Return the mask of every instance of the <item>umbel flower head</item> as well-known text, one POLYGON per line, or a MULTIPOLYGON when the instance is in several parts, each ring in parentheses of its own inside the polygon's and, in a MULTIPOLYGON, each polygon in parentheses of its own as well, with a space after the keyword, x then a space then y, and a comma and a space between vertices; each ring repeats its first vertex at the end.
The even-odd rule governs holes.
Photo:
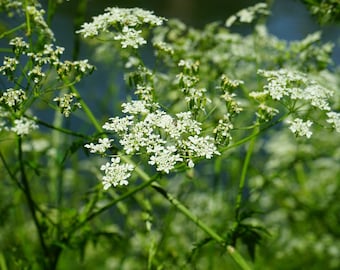
MULTIPOLYGON (((338 132, 340 131, 339 126, 339 113, 333 111, 332 112, 329 99, 334 95, 334 91, 328 89, 321 85, 315 80, 310 79, 306 74, 293 70, 282 69, 273 71, 263 70, 259 70, 258 74, 263 77, 269 82, 263 87, 263 92, 253 92, 249 95, 256 100, 262 102, 271 99, 277 101, 284 105, 295 115, 304 114, 304 111, 313 110, 313 111, 317 110, 327 117, 326 122, 330 124, 338 132)), ((319 123, 319 119, 305 119, 309 117, 304 115, 303 120, 297 116, 293 121, 287 121, 290 130, 297 136, 305 136, 309 138, 313 135, 310 129, 314 121, 319 123)), ((272 113, 276 114, 280 111, 277 110, 272 113)))
POLYGON ((141 28, 146 26, 149 27, 160 26, 165 19, 154 15, 153 12, 144 10, 139 8, 118 8, 113 7, 105 9, 105 13, 94 17, 92 22, 83 24, 81 29, 76 32, 80 33, 84 38, 89 37, 95 37, 105 33, 107 34, 112 31, 115 32, 112 39, 120 41, 122 48, 132 47, 133 48, 137 48, 141 45, 146 44, 146 41, 142 35, 142 31, 141 28))
MULTIPOLYGON (((122 154, 127 155, 146 155, 148 164, 154 166, 157 171, 167 173, 174 169, 178 163, 185 162, 190 167, 195 167, 194 159, 199 158, 211 159, 215 155, 221 154, 217 150, 212 137, 206 135, 202 135, 201 123, 193 119, 190 111, 178 113, 173 116, 160 109, 158 103, 148 103, 143 100, 133 100, 130 102, 122 104, 124 116, 111 118, 103 125, 103 129, 119 137, 119 142, 122 147, 122 154)), ((123 185, 128 184, 127 179, 131 174, 133 168, 132 164, 122 163, 120 159, 114 158, 112 160, 101 167, 104 172, 103 183, 105 187, 123 185)), ((111 145, 112 139, 103 138, 99 140, 99 144, 86 144, 85 147, 90 149, 92 153, 98 153, 102 155, 111 145)))

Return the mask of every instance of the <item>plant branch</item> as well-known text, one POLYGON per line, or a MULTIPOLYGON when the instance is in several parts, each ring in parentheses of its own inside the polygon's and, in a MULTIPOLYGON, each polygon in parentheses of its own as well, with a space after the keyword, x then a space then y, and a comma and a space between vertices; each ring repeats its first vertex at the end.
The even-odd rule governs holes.
POLYGON ((256 135, 260 132, 258 132, 258 127, 255 127, 251 136, 250 135, 251 139, 242 168, 239 184, 238 192, 236 200, 235 213, 236 219, 237 221, 239 217, 239 213, 242 201, 243 193, 245 182, 246 177, 251 157, 251 156, 253 152, 256 139, 256 135))
MULTIPOLYGON (((163 196, 178 210, 188 218, 217 242, 221 245, 225 247, 225 240, 218 234, 212 229, 203 222, 196 216, 186 207, 171 194, 169 193, 162 187, 157 183, 152 183, 151 186, 153 188, 163 196)), ((226 249, 228 253, 241 269, 246 270, 250 270, 251 268, 239 252, 232 246, 228 245, 226 249)))
POLYGON ((142 184, 131 190, 125 193, 116 199, 112 201, 96 211, 87 216, 82 220, 78 223, 73 226, 69 232, 69 236, 73 234, 75 231, 83 226, 88 222, 97 216, 110 208, 114 205, 123 200, 135 194, 139 191, 149 186, 161 176, 157 174, 152 177, 149 178, 148 181, 143 182, 142 184))
POLYGON ((24 189, 24 193, 28 202, 28 206, 30 210, 33 220, 37 230, 40 243, 41 246, 43 251, 46 258, 48 258, 48 249, 44 239, 43 232, 43 230, 39 222, 38 218, 36 214, 35 203, 32 197, 31 191, 26 174, 22 150, 22 139, 19 135, 18 138, 18 155, 20 167, 22 185, 24 189))

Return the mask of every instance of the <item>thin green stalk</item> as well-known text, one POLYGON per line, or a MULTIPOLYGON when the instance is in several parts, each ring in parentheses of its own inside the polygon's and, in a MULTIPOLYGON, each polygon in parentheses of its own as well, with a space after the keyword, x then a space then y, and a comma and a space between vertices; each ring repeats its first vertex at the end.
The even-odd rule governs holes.
POLYGON ((70 231, 69 230, 69 235, 71 235, 78 229, 83 226, 89 221, 110 208, 114 205, 123 200, 133 195, 139 191, 149 186, 160 177, 158 173, 155 176, 148 178, 148 180, 144 182, 140 185, 135 188, 130 190, 116 199, 112 201, 98 210, 85 217, 85 218, 78 223, 74 225, 70 231))
MULTIPOLYGON (((80 29, 81 24, 85 21, 87 8, 88 1, 86 0, 80 0, 78 3, 76 11, 76 15, 73 21, 74 33, 79 29, 80 29)), ((74 60, 74 61, 78 59, 80 51, 80 35, 78 34, 77 33, 74 37, 73 49, 72 56, 72 60, 74 60)))
POLYGON ((102 126, 100 125, 90 109, 87 105, 85 101, 81 98, 80 94, 76 88, 72 85, 70 85, 70 87, 71 91, 79 97, 79 103, 81 104, 82 108, 92 124, 93 124, 97 131, 101 133, 103 132, 102 126))
POLYGON ((47 15, 47 23, 50 27, 51 26, 52 20, 54 15, 56 11, 57 1, 53 0, 49 0, 48 2, 47 15))
POLYGON ((50 124, 38 119, 35 119, 35 118, 28 115, 25 115, 26 118, 33 120, 38 124, 45 126, 49 128, 60 132, 66 134, 81 138, 85 138, 90 139, 90 137, 85 135, 81 133, 75 132, 68 129, 63 128, 54 126, 55 125, 50 124))
POLYGON ((256 135, 258 134, 258 127, 257 127, 253 129, 253 134, 251 135, 251 139, 246 155, 243 165, 239 182, 238 194, 237 194, 235 210, 236 219, 238 219, 240 207, 241 207, 242 200, 245 181, 249 165, 252 153, 253 153, 255 143, 256 139, 256 135))
POLYGON ((251 140, 255 137, 256 137, 260 134, 266 131, 270 128, 278 124, 284 120, 290 113, 283 114, 280 118, 275 121, 270 123, 264 127, 262 128, 258 126, 258 128, 255 128, 253 133, 250 135, 244 138, 239 140, 236 142, 221 149, 222 154, 223 153, 226 152, 226 151, 239 146, 251 140))
MULTIPOLYGON (((28 202, 28 206, 32 216, 35 226, 37 230, 39 241, 43 251, 45 258, 47 259, 49 258, 48 254, 48 250, 43 234, 43 230, 36 214, 35 203, 32 197, 31 191, 26 174, 24 163, 22 148, 22 139, 19 135, 18 138, 18 156, 20 168, 21 175, 21 179, 24 190, 24 193, 28 202)), ((43 263, 46 267, 44 260, 43 263)))
POLYGON ((31 35, 31 27, 30 18, 27 10, 28 4, 28 0, 25 0, 25 10, 26 8, 25 12, 26 24, 27 32, 26 30, 26 35, 29 36, 31 35))
MULTIPOLYGON (((50 182, 50 188, 51 192, 50 193, 51 199, 54 203, 57 210, 57 224, 56 228, 58 240, 60 238, 62 227, 61 229, 62 219, 62 203, 63 195, 62 197, 63 189, 62 191, 63 185, 63 162, 61 161, 62 149, 61 147, 65 138, 65 135, 57 130, 52 129, 51 134, 51 146, 55 149, 56 153, 54 158, 49 158, 48 162, 50 182)), ((62 126, 63 122, 63 115, 56 111, 54 115, 53 126, 57 127, 62 126)))
POLYGON ((1 251, 0 256, 0 269, 4 270, 8 270, 6 263, 6 260, 4 255, 1 251))
MULTIPOLYGON (((205 232, 212 238, 221 245, 225 247, 225 240, 212 229, 203 222, 179 201, 175 197, 169 193, 162 187, 157 183, 152 183, 151 186, 158 192, 162 195, 178 210, 205 232)), ((226 249, 228 253, 241 269, 246 270, 250 270, 251 268, 249 265, 239 252, 232 246, 228 245, 226 249)))
POLYGON ((12 172, 10 169, 10 168, 6 161, 4 156, 3 155, 1 151, 0 153, 0 158, 6 170, 10 177, 16 184, 21 190, 24 190, 24 188, 20 182, 12 172))
MULTIPOLYGON (((0 39, 1 39, 7 35, 9 35, 16 31, 21 29, 25 27, 27 25, 24 23, 22 24, 21 24, 18 26, 13 28, 8 31, 4 32, 0 35, 0 39)), ((12 53, 12 50, 11 51, 12 53)))
MULTIPOLYGON (((0 154, 0 158, 7 172, 12 180, 13 180, 20 190, 22 190, 25 194, 25 189, 24 187, 16 177, 11 171, 10 168, 3 155, 1 151, 0 154)), ((40 214, 45 218, 53 225, 55 225, 55 224, 45 212, 34 202, 34 207, 39 214, 40 214)))

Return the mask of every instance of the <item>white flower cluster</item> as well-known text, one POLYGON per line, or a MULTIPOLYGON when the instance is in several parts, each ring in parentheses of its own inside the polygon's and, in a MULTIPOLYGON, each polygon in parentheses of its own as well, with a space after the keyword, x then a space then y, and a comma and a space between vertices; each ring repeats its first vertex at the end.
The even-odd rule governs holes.
POLYGON ((3 65, 1 66, 0 67, 0 71, 3 75, 12 76, 13 73, 16 69, 17 65, 19 62, 16 58, 12 58, 12 57, 5 56, 3 61, 3 65))
POLYGON ((279 110, 276 109, 267 105, 264 103, 260 103, 258 107, 258 112, 256 112, 256 116, 262 121, 268 122, 269 121, 276 115, 279 113, 279 110))
POLYGON ((38 128, 34 121, 22 116, 18 119, 12 120, 14 117, 17 118, 16 114, 20 109, 21 104, 27 99, 26 94, 22 89, 17 89, 9 88, 4 92, 0 98, 0 131, 4 130, 8 131, 12 131, 18 135, 25 135, 29 134, 33 130, 38 128), (13 120, 13 126, 8 128, 8 124, 12 122, 13 120))
POLYGON ((102 154, 106 152, 111 146, 111 141, 112 143, 113 139, 103 138, 99 138, 98 143, 96 144, 92 143, 88 144, 85 144, 84 147, 89 149, 91 153, 98 153, 102 154))
POLYGON ((115 187, 119 185, 128 185, 128 181, 126 180, 131 176, 131 172, 135 169, 134 168, 131 164, 126 164, 128 163, 121 164, 120 158, 118 157, 114 157, 116 158, 111 158, 111 162, 107 162, 107 163, 101 166, 100 170, 104 171, 103 182, 103 186, 104 190, 106 190, 113 185, 115 187))
POLYGON ((309 120, 308 119, 305 123, 302 119, 298 118, 297 118, 292 121, 286 121, 290 124, 289 129, 297 136, 305 136, 308 138, 310 138, 312 136, 312 132, 309 128, 312 126, 313 122, 312 122, 309 120))
POLYGON ((12 107, 18 106, 20 104, 25 100, 27 99, 25 92, 21 89, 16 90, 11 88, 10 88, 5 91, 0 98, 0 103, 2 102, 6 104, 7 106, 12 107))
POLYGON ((7 11, 7 13, 9 17, 12 16, 12 12, 9 11, 12 9, 17 11, 22 9, 22 7, 23 3, 19 1, 11 0, 1 0, 0 3, 0 7, 7 11))
POLYGON ((34 66, 27 74, 30 78, 35 84, 41 83, 43 78, 47 76, 46 75, 42 70, 41 66, 34 66))
POLYGON ((14 121, 14 125, 11 129, 11 131, 15 132, 16 134, 20 136, 29 134, 31 131, 38 128, 38 126, 36 125, 34 120, 31 120, 23 116, 18 119, 15 119, 14 121))
POLYGON ((29 44, 27 43, 21 38, 16 37, 9 42, 16 56, 15 58, 5 57, 4 59, 3 66, 0 67, 0 71, 3 75, 12 76, 17 67, 19 63, 18 59, 24 55, 28 56, 33 63, 34 64, 31 69, 27 73, 28 77, 36 84, 42 83, 42 79, 46 77, 45 71, 50 67, 54 67, 60 79, 67 77, 71 75, 76 75, 76 79, 79 80, 83 76, 93 71, 94 67, 88 63, 88 60, 70 61, 61 61, 60 59, 64 51, 64 47, 55 46, 52 44, 45 44, 41 51, 31 51, 29 44))
POLYGON ((227 115, 224 115, 223 119, 219 119, 217 127, 214 130, 215 135, 216 133, 215 141, 219 144, 228 144, 232 139, 230 132, 234 127, 230 119, 230 115, 229 114, 225 114, 227 115))
POLYGON ((178 66, 183 68, 183 72, 177 75, 181 89, 184 94, 186 98, 184 98, 188 105, 189 109, 193 111, 193 112, 197 112, 201 110, 204 111, 206 104, 212 102, 206 95, 207 90, 204 88, 198 86, 199 78, 197 74, 199 70, 199 63, 197 60, 196 62, 189 60, 183 60, 183 59, 179 61, 178 66))
POLYGON ((33 21, 38 27, 35 27, 38 29, 42 31, 43 31, 44 36, 46 36, 50 38, 52 40, 54 40, 54 35, 53 33, 45 21, 43 16, 45 12, 43 9, 38 10, 37 7, 30 5, 26 7, 26 11, 27 13, 33 21))
POLYGON ((155 41, 154 43, 153 41, 153 46, 157 49, 156 53, 157 55, 161 52, 171 55, 175 54, 174 53, 174 50, 171 45, 166 43, 162 41, 155 41))
POLYGON ((10 43, 13 47, 15 51, 17 50, 27 54, 32 60, 35 63, 39 66, 42 66, 46 64, 50 64, 54 66, 56 66, 60 64, 60 57, 63 53, 65 49, 63 47, 57 46, 54 47, 52 44, 45 44, 42 50, 43 51, 35 52, 30 52, 28 51, 29 47, 29 45, 22 40, 19 40, 15 39, 10 41, 10 43))
POLYGON ((305 74, 295 71, 291 71, 283 69, 278 70, 274 71, 258 70, 258 74, 264 77, 268 80, 268 84, 264 86, 265 93, 267 93, 275 100, 280 100, 286 96, 294 100, 303 100, 309 102, 313 106, 321 110, 327 111, 331 110, 327 100, 333 95, 333 91, 325 88, 320 85, 315 81, 309 79, 305 74))
MULTIPOLYGON (((64 47, 55 46, 52 44, 45 44, 43 48, 39 51, 34 50, 30 48, 29 44, 20 37, 15 37, 9 42, 16 57, 11 57, 5 56, 0 71, 3 75, 7 76, 8 80, 16 83, 17 77, 15 76, 20 76, 22 70, 18 67, 25 65, 27 61, 31 61, 30 69, 26 69, 26 76, 29 80, 26 91, 9 89, 2 94, 1 101, 11 107, 22 103, 23 99, 27 99, 28 93, 32 93, 28 87, 36 87, 36 85, 41 85, 45 82, 44 79, 47 78, 50 70, 55 69, 61 84, 64 84, 64 78, 71 82, 72 78, 76 81, 81 79, 81 77, 93 71, 94 67, 88 63, 88 60, 70 61, 60 61, 61 57, 64 51, 64 47), (32 81, 35 85, 31 86, 32 81)), ((58 104, 61 111, 67 118, 70 114, 70 112, 80 107, 80 103, 74 103, 73 101, 76 96, 73 94, 67 94, 65 95, 54 99, 58 104)), ((61 86, 53 86, 55 89, 61 86)), ((35 89, 44 89, 42 87, 35 89)))
POLYGON ((328 118, 327 122, 333 125, 333 127, 336 131, 340 133, 340 113, 334 112, 328 112, 327 114, 328 118))
MULTIPOLYGON (((288 103, 284 102, 284 104, 288 104, 294 101, 295 107, 301 110, 307 106, 325 112, 328 118, 326 121, 331 124, 338 132, 340 131, 339 124, 339 113, 333 112, 329 103, 329 99, 333 96, 334 92, 322 86, 317 82, 308 78, 307 75, 297 71, 291 71, 282 69, 275 71, 258 70, 258 74, 266 78, 268 82, 264 87, 264 92, 254 92, 249 95, 255 99, 262 102, 270 96, 274 100, 282 100, 286 98, 289 99, 288 103)), ((309 128, 312 126, 313 122, 309 120, 305 121, 297 117, 295 120, 289 122, 291 131, 298 136, 305 136, 310 139, 312 133, 309 128)), ((273 114, 277 114, 277 111, 272 111, 273 114)))
POLYGON ((27 52, 29 48, 29 45, 24 41, 22 37, 16 37, 12 39, 11 39, 9 43, 9 44, 13 46, 14 51, 15 55, 20 55, 21 52, 27 52))
POLYGON ((145 44, 146 41, 142 35, 142 30, 138 30, 144 26, 160 26, 165 19, 154 15, 153 12, 144 10, 139 8, 106 8, 104 13, 100 15, 93 17, 93 21, 89 23, 84 23, 81 27, 83 28, 76 32, 83 35, 83 37, 94 37, 100 35, 101 33, 105 33, 109 32, 112 28, 118 33, 114 37, 115 40, 120 40, 122 48, 130 47, 137 48, 141 45, 145 44))
POLYGON ((77 98, 76 94, 72 93, 68 93, 70 94, 65 94, 62 96, 54 98, 53 101, 57 102, 58 106, 65 117, 69 117, 70 113, 76 109, 77 108, 81 108, 81 104, 78 102, 73 103, 74 100, 72 99, 77 98))
MULTIPOLYGON (((123 111, 126 115, 122 117, 117 117, 111 118, 102 126, 105 130, 116 133, 120 139, 119 142, 123 148, 123 154, 129 155, 138 154, 146 154, 149 164, 155 167, 157 171, 168 173, 175 168, 176 164, 180 162, 186 162, 189 167, 194 167, 194 159, 199 158, 211 159, 215 155, 219 155, 213 138, 209 136, 203 136, 201 133, 201 123, 193 119, 191 112, 185 112, 177 113, 174 117, 159 109, 159 105, 155 103, 148 104, 143 100, 134 100, 130 102, 122 104, 123 111)), ((115 158, 111 164, 107 163, 104 167, 105 175, 103 179, 104 186, 108 187, 108 183, 112 183, 114 186, 119 185, 126 184, 124 177, 116 178, 112 171, 124 171, 121 176, 127 176, 127 171, 131 171, 127 164, 122 164, 115 158)), ((103 154, 110 146, 112 139, 99 139, 99 145, 90 144, 84 145, 92 152, 96 152, 103 154)))
POLYGON ((232 26, 236 21, 238 21, 242 23, 250 23, 254 21, 255 19, 259 17, 259 14, 266 15, 270 14, 269 13, 268 7, 266 3, 259 3, 255 5, 239 11, 234 15, 230 16, 226 21, 225 25, 228 27, 232 26))

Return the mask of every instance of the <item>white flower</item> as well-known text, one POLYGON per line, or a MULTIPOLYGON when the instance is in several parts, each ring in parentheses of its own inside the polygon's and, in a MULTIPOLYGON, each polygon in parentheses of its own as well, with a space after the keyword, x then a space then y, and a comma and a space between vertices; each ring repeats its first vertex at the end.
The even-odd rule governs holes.
POLYGON ((115 158, 111 158, 111 163, 107 162, 107 163, 101 166, 100 170, 104 171, 104 175, 102 179, 103 185, 104 190, 106 190, 113 185, 115 187, 119 185, 127 185, 128 183, 127 179, 131 176, 131 172, 134 170, 134 166, 130 164, 124 163, 126 164, 121 164, 119 156, 115 158))
POLYGON ((239 20, 239 22, 250 23, 255 19, 258 14, 262 14, 266 15, 269 14, 268 8, 266 3, 259 3, 255 5, 241 10, 234 15, 228 18, 225 24, 228 28, 229 27, 236 21, 239 20))
POLYGON ((195 165, 192 159, 188 159, 187 161, 187 165, 189 168, 193 168, 195 165))
POLYGON ((328 118, 327 122, 332 124, 335 130, 340 133, 340 113, 334 112, 328 112, 327 114, 328 118))
POLYGON ((216 138, 215 139, 217 143, 221 144, 225 142, 229 143, 232 139, 230 132, 234 127, 230 120, 230 115, 224 115, 223 119, 220 119, 216 128, 215 128, 213 132, 216 134, 216 138))
POLYGON ((263 103, 261 103, 258 107, 258 112, 256 112, 256 116, 262 120, 264 121, 268 121, 272 119, 273 117, 279 113, 279 110, 278 110, 263 103))
POLYGON ((114 139, 103 138, 99 138, 98 143, 99 144, 94 144, 92 143, 83 145, 85 146, 83 147, 90 149, 90 152, 93 153, 98 153, 102 154, 106 152, 106 150, 110 148, 111 147, 111 143, 113 140, 114 139))
POLYGON ((67 93, 62 96, 54 98, 53 101, 57 102, 58 106, 65 117, 69 117, 70 113, 77 108, 81 108, 81 104, 78 102, 73 103, 74 96, 75 97, 77 97, 76 94, 72 93, 67 93))
POLYGON ((117 40, 121 41, 121 44, 122 48, 132 47, 137 49, 139 46, 147 43, 145 39, 143 38, 141 34, 143 32, 140 30, 135 30, 135 29, 124 26, 122 33, 114 37, 115 40, 117 40))
POLYGON ((112 28, 119 33, 113 39, 121 41, 122 48, 130 47, 137 48, 141 45, 145 44, 146 42, 142 35, 142 30, 136 30, 141 28, 141 26, 148 26, 150 27, 162 25, 162 24, 165 19, 160 17, 155 16, 151 11, 147 11, 139 8, 133 8, 129 9, 125 8, 107 8, 103 14, 93 17, 93 21, 90 23, 84 23, 81 27, 83 28, 75 33, 81 33, 85 37, 93 37, 98 35, 104 32, 109 32, 112 28))
POLYGON ((26 52, 29 48, 29 44, 24 41, 22 37, 16 37, 12 39, 11 39, 9 43, 11 45, 15 48, 13 49, 16 54, 22 52, 22 53, 26 52))
POLYGON ((169 146, 165 148, 164 147, 160 147, 155 153, 155 154, 151 156, 148 163, 151 165, 156 165, 156 170, 158 171, 162 171, 168 174, 174 167, 177 162, 183 161, 179 154, 175 154, 177 150, 175 146, 169 146))
POLYGON ((128 113, 133 115, 138 114, 146 114, 149 112, 148 105, 144 100, 132 100, 131 102, 122 104, 123 112, 124 113, 128 113))
POLYGON ((309 128, 312 126, 313 122, 312 122, 309 120, 308 119, 305 123, 302 119, 299 118, 297 118, 292 121, 288 121, 289 125, 290 123, 289 129, 297 136, 305 136, 308 138, 310 138, 312 134, 312 133, 309 128))
POLYGON ((192 113, 189 111, 185 112, 178 113, 176 114, 177 120, 176 128, 178 132, 183 133, 188 133, 192 134, 192 133, 196 134, 200 134, 201 130, 201 123, 192 119, 192 113))
POLYGON ((54 35, 51 29, 49 28, 47 23, 45 22, 44 17, 45 10, 41 9, 39 10, 34 6, 28 5, 26 8, 26 12, 29 14, 31 18, 38 27, 39 25, 39 30, 44 32, 45 36, 48 37, 53 40, 54 39, 54 35))
POLYGON ((125 117, 120 118, 118 117, 110 118, 109 121, 111 122, 107 122, 103 125, 103 129, 116 132, 119 134, 123 132, 127 132, 129 127, 130 126, 131 126, 133 122, 132 123, 133 116, 127 116, 125 117))
POLYGON ((26 135, 28 134, 33 130, 38 128, 38 125, 35 124, 35 121, 34 121, 22 116, 20 119, 15 119, 14 122, 14 127, 11 128, 11 131, 15 132, 18 135, 26 135))
POLYGON ((1 66, 0 67, 0 72, 4 75, 10 74, 14 72, 16 68, 16 67, 19 62, 17 59, 10 57, 5 56, 3 61, 3 65, 1 66))
MULTIPOLYGON (((103 128, 107 130, 116 132, 119 138, 119 142, 123 149, 122 152, 127 155, 139 154, 144 154, 148 159, 148 164, 154 166, 157 171, 168 173, 176 167, 177 163, 185 161, 191 169, 195 165, 192 159, 198 157, 203 157, 210 159, 214 155, 220 154, 214 144, 214 139, 208 136, 201 137, 201 123, 192 119, 192 112, 183 112, 172 116, 159 109, 159 104, 155 103, 149 103, 143 100, 134 100, 130 102, 122 104, 123 111, 127 116, 110 118, 108 122, 104 124, 103 128)), ((117 159, 114 159, 111 164, 102 165, 102 170, 105 170, 104 183, 105 190, 112 185, 126 185, 129 173, 125 173, 124 177, 114 176, 116 172, 123 174, 118 170, 123 170, 118 163, 117 159)), ((108 139, 106 139, 107 145, 102 141, 98 144, 88 144, 84 146, 88 148, 93 152, 103 153, 109 145, 108 139)))
POLYGON ((153 98, 153 88, 149 86, 145 86, 137 84, 135 94, 138 95, 141 100, 145 100, 147 102, 152 102, 153 98))
POLYGON ((0 98, 0 102, 4 102, 6 104, 10 107, 12 107, 16 106, 20 104, 25 100, 27 99, 25 92, 21 89, 17 90, 10 88, 6 90, 0 98))
POLYGON ((42 72, 42 70, 40 66, 35 66, 32 68, 33 69, 29 71, 27 75, 33 79, 34 83, 38 84, 42 79, 46 76, 44 72, 42 72))
POLYGON ((186 139, 182 142, 184 147, 185 147, 188 152, 190 157, 205 157, 206 159, 210 159, 215 155, 219 155, 220 153, 218 152, 216 147, 213 142, 213 138, 209 137, 210 136, 200 137, 196 135, 194 136, 189 136, 187 141, 186 139))
POLYGON ((324 111, 330 111, 330 106, 327 99, 333 95, 333 91, 327 89, 320 85, 315 81, 308 78, 305 74, 295 71, 290 71, 283 69, 272 71, 259 70, 258 74, 268 79, 268 84, 264 86, 264 93, 268 93, 274 100, 280 100, 285 96, 289 97, 295 100, 306 101, 312 106, 324 111))

